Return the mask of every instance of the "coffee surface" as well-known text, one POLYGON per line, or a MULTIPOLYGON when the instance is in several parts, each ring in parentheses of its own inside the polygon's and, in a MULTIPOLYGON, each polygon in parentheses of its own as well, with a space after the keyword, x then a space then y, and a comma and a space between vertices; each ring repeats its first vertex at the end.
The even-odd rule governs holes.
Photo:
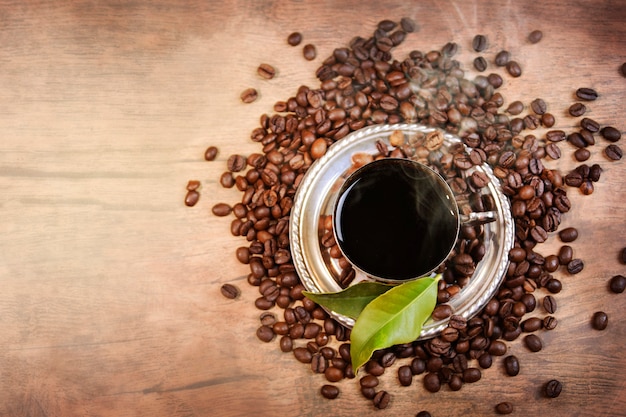
POLYGON ((412 162, 394 159, 386 159, 371 163, 362 168, 349 178, 342 188, 335 212, 334 226, 337 240, 344 254, 353 265, 370 275, 391 280, 406 280, 424 275, 439 265, 445 259, 456 240, 458 220, 456 206, 439 176, 425 167, 418 166, 412 162))

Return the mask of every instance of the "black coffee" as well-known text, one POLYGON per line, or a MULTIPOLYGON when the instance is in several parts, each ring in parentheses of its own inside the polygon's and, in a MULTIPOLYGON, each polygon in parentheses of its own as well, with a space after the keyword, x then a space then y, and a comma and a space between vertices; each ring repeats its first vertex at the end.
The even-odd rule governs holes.
POLYGON ((373 162, 359 169, 344 183, 335 209, 334 223, 336 238, 344 254, 352 264, 366 273, 376 277, 393 280, 404 280, 421 276, 436 268, 445 259, 457 238, 458 213, 455 201, 442 179, 430 169, 409 160, 389 158, 373 162))

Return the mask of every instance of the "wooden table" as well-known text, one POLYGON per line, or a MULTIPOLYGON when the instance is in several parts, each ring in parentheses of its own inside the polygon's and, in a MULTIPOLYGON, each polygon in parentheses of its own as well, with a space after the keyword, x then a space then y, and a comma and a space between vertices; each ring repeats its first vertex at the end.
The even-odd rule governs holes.
MULTIPOLYGON (((574 277, 558 271, 564 287, 558 297, 557 330, 542 333, 545 347, 540 353, 529 353, 519 341, 510 343, 509 350, 520 357, 523 369, 517 378, 506 377, 498 360, 478 382, 455 392, 426 393, 418 377, 410 388, 401 388, 390 371, 382 383, 394 396, 388 410, 380 412, 360 396, 355 379, 340 382, 341 396, 330 402, 318 394, 324 379, 279 350, 276 342, 265 344, 255 337, 260 312, 252 306, 258 292, 246 283, 247 267, 235 261, 234 250, 245 243, 229 234, 230 219, 213 217, 209 210, 217 202, 235 203, 242 196, 234 189, 223 189, 217 182, 230 154, 260 151, 249 137, 263 113, 272 113, 274 103, 294 95, 298 85, 319 86, 314 74, 323 59, 357 35, 370 36, 379 20, 412 17, 420 26, 393 55, 402 59, 410 49, 429 51, 453 40, 460 45, 459 61, 471 74, 471 39, 480 32, 490 40, 484 55, 491 60, 500 49, 507 48, 522 65, 524 74, 516 80, 506 76, 502 92, 507 102, 543 98, 557 118, 557 126, 569 130, 579 121, 566 115, 577 87, 594 87, 601 95, 586 114, 601 123, 626 130, 626 79, 617 70, 626 59, 626 3, 619 0, 520 2, 483 1, 418 2, 304 1, 214 1, 58 2, 6 0, 0 4, 0 276, 0 416, 291 416, 412 415, 427 409, 434 416, 493 415, 497 402, 512 401, 519 416, 626 416, 626 326, 620 316, 626 309, 626 295, 610 294, 606 284, 609 277, 626 272, 617 255, 626 244, 624 161, 612 162, 602 155, 606 142, 599 139, 589 162, 599 162, 605 170, 591 197, 569 188, 573 208, 562 224, 579 228, 581 237, 573 244, 576 254, 585 260, 585 270, 574 277), (318 48, 317 60, 304 61, 301 47, 288 47, 286 36, 297 29, 318 48), (192 209, 182 204, 190 178, 202 181, 200 202, 192 209), (540 395, 541 384, 554 377, 565 385, 560 398, 549 400, 540 395), (601 309, 611 317, 607 331, 591 330, 590 316, 601 309), (240 299, 228 300, 219 293, 222 283, 234 283, 243 290, 240 299), (278 69, 276 78, 264 81, 255 72, 263 61, 278 69), (246 106, 238 96, 247 87, 258 88, 260 99, 246 106), (211 144, 220 148, 216 162, 203 161, 204 149, 211 144), (541 43, 530 46, 525 37, 536 28, 545 32, 541 43)), ((549 166, 568 172, 576 163, 565 145, 563 158, 549 166)), ((540 248, 543 254, 554 253, 561 243, 554 237, 540 248)))

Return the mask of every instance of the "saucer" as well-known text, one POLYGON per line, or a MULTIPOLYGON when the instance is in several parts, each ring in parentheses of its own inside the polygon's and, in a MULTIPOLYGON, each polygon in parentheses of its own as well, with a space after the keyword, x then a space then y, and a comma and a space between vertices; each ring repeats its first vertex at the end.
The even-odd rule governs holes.
MULTIPOLYGON (((290 242, 293 262, 301 281, 307 291, 317 293, 342 291, 341 287, 335 278, 341 270, 336 260, 324 254, 320 240, 323 219, 332 213, 339 189, 353 167, 352 156, 361 153, 377 155, 376 141, 381 140, 390 147, 389 136, 397 130, 407 134, 430 133, 438 129, 415 124, 372 125, 351 133, 328 148, 327 153, 314 162, 303 177, 295 196, 290 218, 290 242)), ((485 252, 483 259, 478 263, 468 284, 448 302, 454 314, 469 319, 480 311, 496 292, 505 276, 508 266, 508 253, 514 243, 514 226, 508 198, 502 193, 499 181, 487 163, 471 168, 483 172, 489 179, 488 184, 480 190, 484 194, 491 194, 495 203, 494 211, 496 215, 495 221, 483 225, 484 230, 483 241, 485 252)), ((428 339, 436 336, 447 326, 449 319, 436 320, 429 318, 423 325, 419 339, 428 339)), ((442 131, 444 143, 440 151, 444 153, 450 146, 462 143, 459 137, 442 131)), ((330 310, 329 314, 341 324, 351 328, 355 320, 330 310)), ((358 275, 350 285, 369 278, 358 275)))

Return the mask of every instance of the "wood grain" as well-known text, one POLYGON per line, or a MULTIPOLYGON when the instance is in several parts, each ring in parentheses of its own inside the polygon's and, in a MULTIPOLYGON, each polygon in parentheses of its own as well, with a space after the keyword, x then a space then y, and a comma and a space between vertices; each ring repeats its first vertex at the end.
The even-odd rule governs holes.
MULTIPOLYGON (((263 113, 271 113, 274 102, 292 97, 300 84, 316 86, 315 70, 334 48, 346 45, 355 35, 369 36, 380 19, 410 16, 420 27, 393 55, 401 59, 412 49, 428 51, 455 40, 460 46, 459 62, 469 71, 474 54, 470 49, 472 36, 481 32, 489 38, 488 60, 504 47, 522 64, 524 75, 518 79, 506 77, 502 92, 507 102, 542 97, 562 128, 571 129, 578 121, 565 114, 577 87, 588 86, 599 90, 601 98, 590 105, 589 118, 626 130, 626 80, 617 70, 626 59, 626 4, 618 0, 519 2, 480 1, 364 2, 302 1, 222 2, 180 1, 89 1, 57 2, 0 0, 0 279, 2 286, 0 301, 0 416, 111 416, 380 415, 358 392, 356 381, 342 381, 340 398, 327 402, 318 394, 323 378, 278 349, 277 343, 264 344, 255 337, 259 313, 252 304, 258 293, 246 284, 247 267, 236 262, 234 250, 245 243, 229 234, 230 219, 212 217, 209 209, 217 202, 237 202, 239 193, 219 187, 218 180, 231 153, 249 154, 260 149, 248 139, 263 113), (299 29, 318 50, 317 61, 304 61, 300 48, 286 45, 287 34, 299 29), (201 201, 192 209, 183 205, 187 180, 202 180, 201 201), (238 285, 243 292, 238 300, 226 300, 218 290, 225 281, 238 285), (279 70, 274 80, 258 78, 255 68, 264 61, 279 70), (250 86, 259 89, 260 99, 247 106, 239 101, 239 93, 250 86), (203 161, 204 149, 213 144, 221 150, 215 162, 203 161), (531 46, 525 36, 536 28, 544 31, 544 40, 531 46)), ((480 381, 457 392, 425 393, 417 377, 412 387, 401 389, 390 371, 382 386, 394 394, 388 415, 414 415, 425 408, 434 416, 493 415, 495 403, 506 400, 516 405, 515 415, 590 416, 626 416, 625 356, 626 328, 621 316, 626 307, 626 297, 608 293, 607 279, 626 270, 616 257, 626 243, 624 161, 610 162, 601 154, 606 142, 598 141, 590 161, 600 163, 605 170, 591 197, 569 190, 574 207, 563 223, 579 227, 581 237, 572 245, 586 267, 578 276, 558 272, 565 289, 558 295, 557 330, 542 333, 545 349, 532 355, 517 341, 509 349, 521 358, 522 371, 517 378, 506 377, 498 360, 480 381), (563 395, 551 401, 540 396, 540 386, 551 377, 563 381, 563 395), (590 329, 590 315, 599 309, 609 313, 609 328, 603 333, 590 329)), ((563 158, 549 165, 567 172, 576 165, 568 151, 563 158)), ((538 249, 543 254, 555 253, 561 243, 555 237, 538 249)))

